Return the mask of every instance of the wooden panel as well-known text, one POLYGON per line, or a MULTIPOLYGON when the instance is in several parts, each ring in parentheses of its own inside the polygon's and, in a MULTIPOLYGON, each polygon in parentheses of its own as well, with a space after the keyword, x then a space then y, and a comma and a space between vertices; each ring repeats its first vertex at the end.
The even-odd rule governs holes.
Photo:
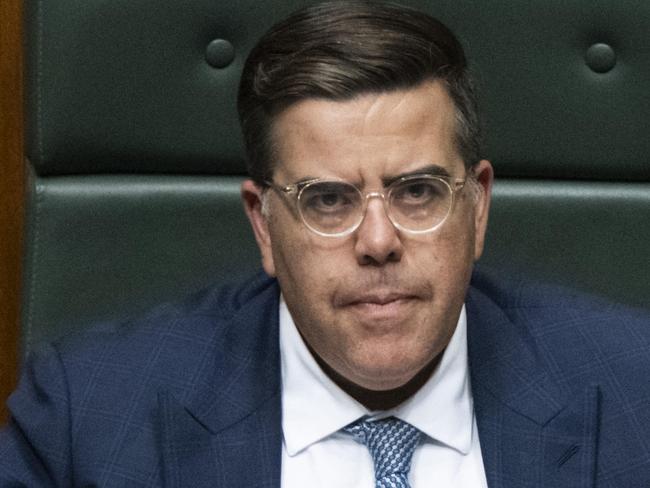
POLYGON ((24 181, 22 142, 22 77, 21 4, 20 0, 0 0, 0 7, 0 425, 6 421, 5 399, 15 386, 18 357, 18 331, 20 303, 20 273, 22 249, 23 207, 24 181))

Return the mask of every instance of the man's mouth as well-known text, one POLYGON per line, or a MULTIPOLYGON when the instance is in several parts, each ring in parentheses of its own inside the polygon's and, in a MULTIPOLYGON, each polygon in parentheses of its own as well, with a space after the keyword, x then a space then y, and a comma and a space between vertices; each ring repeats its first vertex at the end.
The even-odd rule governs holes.
POLYGON ((343 306, 347 306, 366 305, 364 304, 382 306, 397 302, 399 302, 414 299, 415 297, 411 294, 400 292, 374 292, 370 293, 364 293, 350 297, 343 302, 343 306))
POLYGON ((404 320, 410 312, 409 308, 418 297, 414 294, 401 291, 373 291, 367 292, 354 293, 347 295, 339 302, 338 307, 352 313, 358 317, 362 322, 381 323, 400 321, 404 320))

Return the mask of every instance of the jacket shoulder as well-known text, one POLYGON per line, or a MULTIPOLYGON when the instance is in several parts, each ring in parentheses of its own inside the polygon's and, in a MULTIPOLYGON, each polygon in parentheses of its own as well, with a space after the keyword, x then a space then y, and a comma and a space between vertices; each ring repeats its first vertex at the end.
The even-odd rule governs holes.
MULTIPOLYGON (((646 384, 647 380, 635 378, 637 372, 646 375, 650 374, 650 311, 621 305, 568 288, 519 280, 515 281, 505 280, 483 273, 474 273, 468 297, 468 301, 475 317, 485 317, 481 327, 491 327, 490 323, 507 323, 515 335, 523 339, 561 382, 567 385, 574 383, 582 385, 592 382, 608 383, 614 388, 620 388, 613 383, 631 381, 646 384)), ((499 330, 493 330, 485 336, 499 334, 499 330)))
POLYGON ((241 286, 212 287, 176 303, 164 304, 139 317, 126 321, 95 324, 84 331, 43 347, 28 358, 18 387, 8 401, 12 422, 0 435, 0 483, 21 481, 26 486, 70 486, 74 459, 75 478, 80 485, 93 485, 102 470, 108 466, 117 466, 136 480, 151 482, 145 469, 156 470, 160 424, 158 405, 160 392, 182 399, 197 389, 218 387, 203 384, 202 375, 207 370, 226 371, 228 365, 249 353, 263 348, 255 334, 261 334, 256 326, 244 331, 240 324, 253 322, 253 318, 276 307, 278 289, 275 281, 261 274, 241 286), (233 352, 231 344, 242 342, 242 349, 233 352))
MULTIPOLYGON (((650 388, 646 379, 650 373, 650 311, 626 306, 564 287, 518 280, 513 282, 482 273, 475 273, 468 298, 474 317, 483 316, 481 328, 491 327, 490 323, 508 323, 512 333, 529 345, 537 356, 559 383, 571 390, 591 383, 598 384, 624 398, 627 393, 643 394, 646 401, 650 401, 650 388)), ((493 329, 484 336, 499 334, 499 330, 493 329)))
POLYGON ((650 309, 636 308, 613 302, 605 298, 579 291, 569 287, 523 279, 504 278, 492 273, 480 270, 473 273, 469 293, 470 297, 479 301, 488 302, 502 310, 511 319, 525 318, 529 320, 537 318, 540 324, 569 320, 579 324, 592 321, 610 323, 621 318, 650 332, 650 309))
POLYGON ((536 378, 548 377, 561 394, 556 397, 568 403, 583 399, 588 388, 597 391, 597 405, 585 403, 575 408, 585 408, 583 415, 590 413, 587 404, 595 408, 598 428, 598 479, 612 486, 639 486, 639 479, 647 479, 648 467, 647 447, 650 436, 650 384, 647 379, 650 375, 650 311, 628 307, 566 288, 517 280, 505 280, 480 272, 474 275, 468 297, 468 322, 473 319, 474 349, 484 356, 502 358, 507 367, 502 370, 501 385, 509 385, 517 380, 528 386, 535 384, 536 378), (536 370, 526 369, 526 376, 516 378, 524 355, 535 366, 536 370))
POLYGON ((136 358, 160 341, 166 338, 189 339, 195 337, 204 343, 207 336, 225 333, 231 318, 241 312, 254 308, 256 303, 270 298, 277 293, 276 281, 261 272, 252 278, 238 284, 222 284, 209 287, 174 302, 163 303, 140 315, 119 321, 108 321, 92 324, 75 333, 56 341, 54 346, 64 358, 70 358, 88 356, 97 357, 101 350, 108 348, 124 348, 127 355, 130 349, 136 358), (139 354, 133 349, 139 349, 139 354))

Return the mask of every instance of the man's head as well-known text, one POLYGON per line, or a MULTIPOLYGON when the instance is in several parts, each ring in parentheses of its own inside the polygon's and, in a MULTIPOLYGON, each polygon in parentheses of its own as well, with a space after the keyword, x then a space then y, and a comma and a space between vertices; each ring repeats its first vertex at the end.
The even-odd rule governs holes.
POLYGON ((394 6, 361 2, 332 2, 301 11, 271 30, 251 53, 241 81, 239 105, 252 179, 242 184, 242 196, 260 248, 265 270, 278 278, 286 303, 302 336, 319 361, 339 383, 377 392, 404 388, 435 362, 451 338, 463 303, 474 260, 481 255, 487 218, 492 171, 488 161, 479 161, 478 126, 464 55, 458 42, 442 24, 424 14, 394 6), (313 180, 331 182, 313 189, 313 180))
POLYGON ((467 166, 477 163, 480 156, 480 128, 473 88, 462 47, 452 33, 439 21, 418 11, 395 5, 360 1, 333 1, 319 4, 299 11, 275 26, 261 38, 247 59, 239 87, 238 108, 246 146, 249 175, 259 184, 271 178, 277 159, 270 127, 278 113, 300 100, 315 98, 334 100, 349 100, 362 93, 378 93, 413 87, 425 80, 440 80, 454 103, 457 121, 454 138, 460 154, 467 166))

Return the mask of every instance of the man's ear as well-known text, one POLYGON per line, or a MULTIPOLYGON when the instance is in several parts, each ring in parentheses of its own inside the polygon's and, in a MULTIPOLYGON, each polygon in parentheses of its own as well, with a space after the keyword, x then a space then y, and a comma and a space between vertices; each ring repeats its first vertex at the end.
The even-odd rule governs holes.
POLYGON ((488 217, 490 206, 492 185, 494 176, 493 169, 490 162, 486 160, 482 160, 472 168, 473 176, 476 181, 477 188, 474 190, 478 193, 475 197, 474 222, 475 230, 475 242, 474 259, 478 261, 483 251, 488 221, 488 217))
POLYGON ((245 211, 250 222, 262 257, 262 265, 266 273, 271 276, 275 276, 275 270, 272 252, 271 239, 267 216, 265 216, 262 209, 263 205, 263 189, 248 178, 241 184, 241 196, 245 211))

